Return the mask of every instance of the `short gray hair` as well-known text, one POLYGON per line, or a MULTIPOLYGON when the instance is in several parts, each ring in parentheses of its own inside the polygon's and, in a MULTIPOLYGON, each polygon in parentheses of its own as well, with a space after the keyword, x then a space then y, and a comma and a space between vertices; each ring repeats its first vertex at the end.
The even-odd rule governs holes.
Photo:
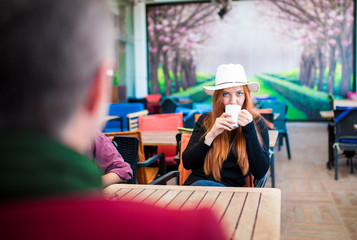
POLYGON ((33 131, 58 137, 61 130, 66 124, 84 99, 91 83, 101 62, 105 59, 114 55, 113 49, 114 37, 112 18, 106 0, 7 0, 0 3, 0 110, 0 133, 8 130, 33 131))

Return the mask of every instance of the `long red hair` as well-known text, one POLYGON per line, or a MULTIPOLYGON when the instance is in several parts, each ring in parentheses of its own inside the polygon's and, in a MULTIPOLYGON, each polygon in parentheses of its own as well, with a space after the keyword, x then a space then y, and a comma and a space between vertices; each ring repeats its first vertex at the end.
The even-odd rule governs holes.
MULTIPOLYGON (((247 174, 249 167, 248 157, 246 149, 246 140, 243 134, 241 126, 231 132, 225 131, 215 138, 213 142, 213 148, 210 149, 206 156, 204 164, 204 171, 206 175, 212 175, 216 181, 221 182, 221 177, 220 172, 222 168, 222 164, 227 157, 230 150, 234 151, 238 157, 237 159, 237 163, 241 170, 244 176, 247 174), (234 134, 234 140, 230 143, 231 135, 234 134)), ((205 118, 204 125, 207 130, 204 136, 210 131, 214 124, 216 119, 222 115, 224 111, 224 106, 222 97, 223 90, 215 90, 212 100, 212 111, 209 117, 205 118)), ((245 100, 241 109, 245 109, 253 115, 254 123, 261 120, 260 115, 256 112, 252 98, 248 87, 244 85, 243 87, 243 91, 245 95, 245 100)), ((261 138, 260 132, 256 129, 258 134, 258 139, 261 146, 263 147, 263 142, 261 138)))

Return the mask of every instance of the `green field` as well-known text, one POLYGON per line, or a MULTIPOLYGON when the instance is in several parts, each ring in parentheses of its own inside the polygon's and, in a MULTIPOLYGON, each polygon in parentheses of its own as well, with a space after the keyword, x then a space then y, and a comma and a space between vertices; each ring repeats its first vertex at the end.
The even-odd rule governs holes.
MULTIPOLYGON (((319 114, 319 110, 327 110, 328 102, 327 93, 315 89, 311 89, 301 85, 299 81, 299 69, 293 69, 277 73, 257 75, 247 80, 250 82, 259 82, 261 87, 259 92, 255 95, 263 95, 276 96, 278 100, 286 102, 288 106, 288 114, 289 120, 299 120, 320 119, 319 114)), ((203 86, 214 86, 214 75, 205 73, 197 72, 196 76, 197 78, 196 85, 188 89, 184 90, 180 86, 180 92, 174 92, 174 85, 173 74, 171 71, 169 75, 172 82, 172 90, 174 93, 170 96, 189 96, 193 102, 211 102, 211 97, 204 93, 203 86)), ((164 95, 165 91, 165 81, 162 66, 158 70, 158 75, 161 94, 164 95)), ((340 83, 341 79, 336 77, 335 82, 335 90, 339 90, 338 87, 340 83)), ((339 76, 339 71, 341 71, 341 66, 338 64, 336 68, 336 76, 339 76)), ((324 74, 327 79, 328 73, 328 68, 324 74)), ((179 83, 181 84, 181 76, 178 74, 179 83)), ((318 77, 318 72, 316 77, 318 77)))

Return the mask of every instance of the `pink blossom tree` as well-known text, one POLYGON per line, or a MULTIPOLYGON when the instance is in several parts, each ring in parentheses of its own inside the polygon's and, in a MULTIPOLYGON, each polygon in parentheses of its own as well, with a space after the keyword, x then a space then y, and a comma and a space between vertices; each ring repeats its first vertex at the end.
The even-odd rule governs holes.
POLYGON ((353 23, 354 19, 353 15, 354 9, 353 0, 270 0, 274 7, 279 10, 278 18, 287 23, 288 23, 289 29, 293 34, 295 39, 300 38, 304 47, 304 51, 301 57, 300 64, 300 81, 305 85, 311 87, 315 87, 315 81, 316 71, 319 70, 319 75, 317 85, 318 90, 322 90, 324 82, 324 73, 326 68, 329 67, 329 74, 327 80, 327 92, 333 93, 336 63, 339 58, 342 66, 342 78, 339 95, 346 96, 350 88, 350 81, 353 69, 352 64, 353 33, 353 23))
POLYGON ((216 6, 210 3, 196 3, 198 4, 176 5, 162 5, 149 8, 147 15, 149 47, 149 76, 152 88, 151 93, 160 93, 157 71, 161 64, 164 72, 165 82, 165 95, 170 95, 172 92, 172 85, 170 75, 170 70, 173 74, 175 91, 178 92, 180 88, 179 79, 179 74, 181 77, 181 83, 184 90, 196 84, 196 65, 195 52, 197 48, 201 44, 207 39, 208 31, 208 26, 218 19, 216 12, 216 6))

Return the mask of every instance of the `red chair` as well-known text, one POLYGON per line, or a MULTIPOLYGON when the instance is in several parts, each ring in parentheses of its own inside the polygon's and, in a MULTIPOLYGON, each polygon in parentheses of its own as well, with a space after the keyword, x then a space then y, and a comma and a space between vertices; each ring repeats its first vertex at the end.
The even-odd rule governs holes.
POLYGON ((149 94, 149 95, 144 98, 148 101, 147 102, 148 110, 150 114, 156 114, 161 113, 160 103, 161 99, 161 94, 149 94))
MULTIPOLYGON (((170 114, 158 114, 142 116, 139 116, 139 130, 144 132, 145 131, 177 131, 179 127, 183 127, 183 113, 172 113, 170 114)), ((167 166, 177 165, 177 163, 174 159, 177 154, 177 146, 158 146, 157 152, 165 154, 166 164, 167 166)))

